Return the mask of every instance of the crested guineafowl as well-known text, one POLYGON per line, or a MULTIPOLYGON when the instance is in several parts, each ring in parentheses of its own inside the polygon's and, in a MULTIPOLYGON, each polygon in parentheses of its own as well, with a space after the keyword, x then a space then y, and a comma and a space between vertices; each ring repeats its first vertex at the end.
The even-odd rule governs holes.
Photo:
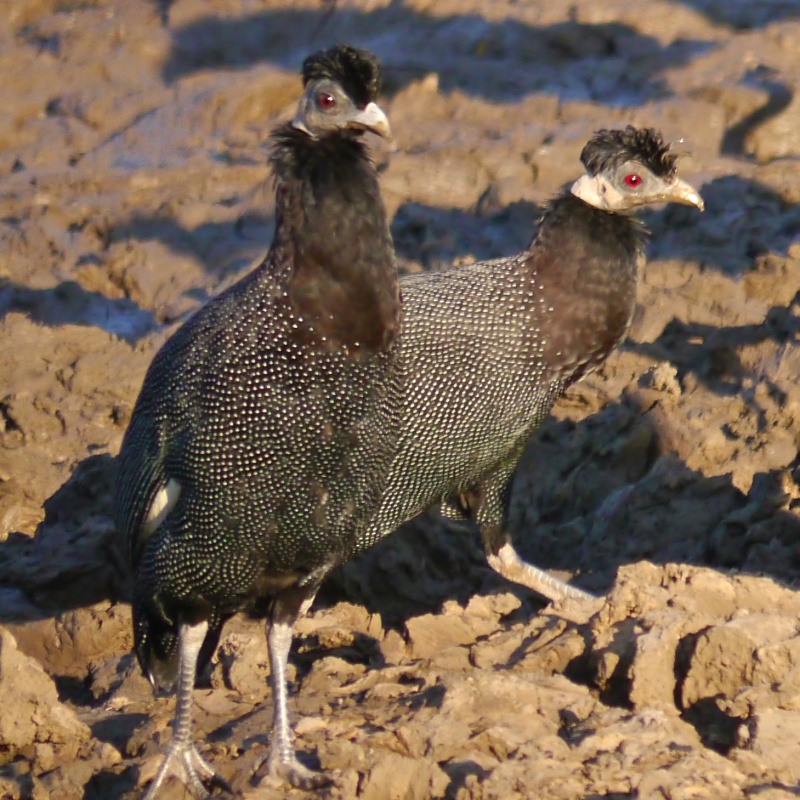
POLYGON ((637 275, 643 265, 647 230, 630 212, 646 204, 672 202, 704 207, 698 192, 676 176, 676 159, 657 131, 630 127, 623 130, 598 130, 580 154, 586 171, 570 188, 546 204, 531 245, 517 256, 401 279, 405 319, 400 349, 407 378, 401 434, 380 511, 358 543, 362 550, 430 506, 439 503, 445 516, 474 520, 480 530, 489 565, 505 577, 553 599, 590 596, 520 559, 507 534, 508 501, 515 468, 527 441, 565 389, 601 364, 626 335, 634 312, 637 275))
POLYGON ((397 357, 401 310, 394 254, 376 173, 360 137, 365 130, 388 136, 388 120, 375 101, 381 83, 378 61, 368 52, 340 45, 307 58, 301 71, 305 90, 293 121, 279 126, 272 136, 271 164, 276 182, 276 229, 269 253, 256 269, 196 313, 160 349, 148 371, 123 442, 115 497, 116 521, 130 555, 134 579, 132 600, 135 647, 141 667, 156 687, 178 689, 173 736, 164 761, 146 797, 154 797, 166 777, 175 773, 196 797, 207 797, 209 786, 227 784, 199 754, 191 733, 192 695, 196 674, 214 653, 224 621, 239 611, 267 619, 274 715, 268 763, 270 771, 299 786, 316 786, 326 779, 297 762, 287 712, 286 667, 295 617, 328 572, 348 556, 379 505, 399 429, 403 385, 397 357))

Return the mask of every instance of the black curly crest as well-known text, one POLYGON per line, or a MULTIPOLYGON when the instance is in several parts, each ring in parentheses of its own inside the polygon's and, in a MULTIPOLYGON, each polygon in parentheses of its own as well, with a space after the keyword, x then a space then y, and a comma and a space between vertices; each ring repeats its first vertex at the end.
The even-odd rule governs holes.
POLYGON ((336 45, 326 50, 320 51, 306 58, 302 70, 303 83, 305 87, 310 81, 328 77, 340 84, 358 108, 363 108, 378 97, 381 86, 381 72, 378 60, 371 52, 348 45, 336 45))
POLYGON ((616 167, 628 161, 638 161, 659 177, 672 178, 677 171, 677 157, 670 153, 671 144, 665 144, 660 132, 652 128, 638 129, 629 125, 623 130, 618 129, 612 130, 603 129, 596 132, 583 149, 580 158, 590 175, 594 175, 607 169, 616 167))

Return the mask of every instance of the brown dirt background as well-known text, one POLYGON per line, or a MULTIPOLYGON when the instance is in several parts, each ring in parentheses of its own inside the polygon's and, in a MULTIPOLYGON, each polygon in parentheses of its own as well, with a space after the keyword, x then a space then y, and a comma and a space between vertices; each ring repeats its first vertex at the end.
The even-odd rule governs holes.
MULTIPOLYGON (((270 127, 289 114, 300 92, 296 73, 305 54, 336 41, 373 48, 386 65, 385 103, 396 134, 395 148, 374 142, 401 267, 410 272, 516 252, 529 240, 538 203, 579 173, 578 153, 593 129, 631 123, 658 125, 683 154, 681 173, 701 187, 708 211, 672 207, 645 213, 654 234, 630 340, 597 372, 562 400, 523 458, 513 504, 518 547, 527 558, 605 597, 593 607, 546 606, 532 593, 504 582, 485 565, 476 532, 448 526, 433 514, 419 519, 335 575, 298 629, 291 670, 298 748, 337 777, 323 797, 366 800, 780 799, 800 796, 800 540, 800 2, 773 0, 339 0, 335 13, 315 0, 16 0, 0 4, 0 765, 0 798, 134 798, 153 773, 169 735, 172 700, 154 699, 132 659, 127 584, 109 516, 114 459, 146 366, 173 325, 248 268, 270 244, 273 204, 264 146, 270 127)), ((271 719, 263 630, 239 619, 228 626, 212 670, 196 693, 197 725, 207 755, 247 798, 310 798, 273 781, 252 783, 271 719)), ((184 798, 183 786, 171 782, 161 797, 184 798)))

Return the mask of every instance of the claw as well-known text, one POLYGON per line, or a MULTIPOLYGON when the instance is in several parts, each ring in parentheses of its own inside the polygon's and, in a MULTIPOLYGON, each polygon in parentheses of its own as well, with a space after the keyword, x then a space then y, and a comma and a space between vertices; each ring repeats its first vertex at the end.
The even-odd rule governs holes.
POLYGON ((318 789, 330 785, 332 781, 330 777, 324 773, 310 769, 299 762, 293 753, 285 756, 271 748, 270 754, 265 761, 268 775, 283 779, 295 788, 308 791, 318 789))
POLYGON ((173 740, 161 765, 143 800, 154 800, 162 784, 169 776, 174 775, 186 786, 197 800, 209 800, 212 796, 209 790, 216 788, 233 795, 233 791, 230 786, 198 752, 195 746, 190 743, 177 742, 173 740))

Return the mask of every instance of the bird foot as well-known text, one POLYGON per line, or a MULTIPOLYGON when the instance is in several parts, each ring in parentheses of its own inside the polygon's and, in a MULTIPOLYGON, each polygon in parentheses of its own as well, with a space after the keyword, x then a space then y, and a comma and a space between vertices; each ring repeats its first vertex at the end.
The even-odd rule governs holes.
POLYGON ((500 548, 496 554, 488 554, 487 559, 490 566, 506 579, 524 586, 544 596, 552 602, 556 602, 571 599, 591 603, 599 600, 596 596, 558 579, 543 570, 521 559, 511 543, 507 542, 500 548))
POLYGON ((332 781, 330 777, 324 773, 309 769, 300 763, 294 754, 288 755, 273 754, 271 753, 264 762, 267 775, 283 779, 295 788, 308 791, 318 789, 330 785, 332 781))
POLYGON ((233 795, 232 788, 197 751, 193 743, 182 743, 172 741, 159 770, 149 788, 144 800, 154 800, 159 789, 165 780, 171 775, 178 777, 197 800, 209 800, 212 796, 210 791, 216 788, 233 795))

